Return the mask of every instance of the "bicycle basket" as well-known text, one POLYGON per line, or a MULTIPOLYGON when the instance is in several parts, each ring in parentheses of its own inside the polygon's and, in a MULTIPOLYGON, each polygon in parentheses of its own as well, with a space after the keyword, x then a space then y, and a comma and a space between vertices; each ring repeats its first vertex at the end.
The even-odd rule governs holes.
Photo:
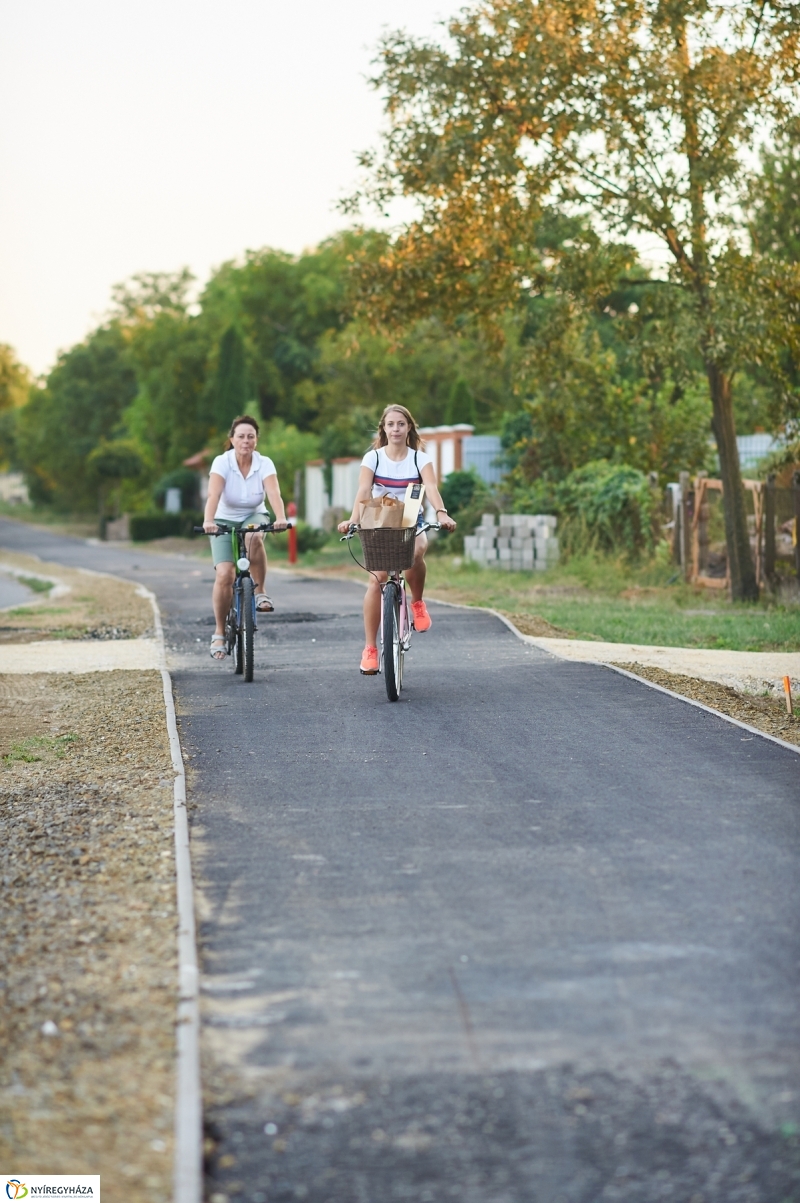
POLYGON ((411 567, 413 563, 416 533, 416 526, 402 529, 392 528, 359 529, 359 536, 362 546, 365 566, 368 570, 377 571, 403 570, 411 567))

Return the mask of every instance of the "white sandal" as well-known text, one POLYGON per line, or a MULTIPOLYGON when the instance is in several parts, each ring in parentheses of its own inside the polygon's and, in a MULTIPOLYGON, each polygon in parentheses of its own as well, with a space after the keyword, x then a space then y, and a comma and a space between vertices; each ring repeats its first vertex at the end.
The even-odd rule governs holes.
POLYGON ((220 661, 228 655, 226 636, 215 633, 211 638, 210 649, 210 655, 215 661, 220 661))
POLYGON ((274 611, 274 606, 267 594, 262 592, 255 595, 256 609, 259 612, 265 613, 274 611))

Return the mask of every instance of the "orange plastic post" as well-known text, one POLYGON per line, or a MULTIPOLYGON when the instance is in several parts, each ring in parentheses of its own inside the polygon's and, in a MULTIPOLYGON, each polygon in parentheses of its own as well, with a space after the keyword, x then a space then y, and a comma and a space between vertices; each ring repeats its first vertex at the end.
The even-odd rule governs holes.
POLYGON ((793 710, 790 678, 788 675, 783 678, 787 712, 790 716, 793 714, 793 710))
POLYGON ((297 511, 297 507, 294 502, 290 502, 286 508, 287 517, 291 522, 288 532, 288 562, 291 564, 297 564, 297 531, 294 523, 296 519, 297 511))

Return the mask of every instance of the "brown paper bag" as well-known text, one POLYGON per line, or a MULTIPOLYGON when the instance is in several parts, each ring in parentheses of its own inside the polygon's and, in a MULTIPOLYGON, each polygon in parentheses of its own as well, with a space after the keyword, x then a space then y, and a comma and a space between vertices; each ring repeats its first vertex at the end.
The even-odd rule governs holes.
POLYGON ((365 529, 388 528, 401 528, 403 519, 404 506, 389 494, 381 497, 373 498, 365 504, 359 524, 365 529))

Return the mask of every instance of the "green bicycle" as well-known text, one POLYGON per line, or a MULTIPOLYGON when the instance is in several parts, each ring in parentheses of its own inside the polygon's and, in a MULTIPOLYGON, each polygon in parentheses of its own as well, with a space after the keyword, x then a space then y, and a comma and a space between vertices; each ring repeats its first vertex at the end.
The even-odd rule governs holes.
MULTIPOLYGON (((244 677, 245 682, 252 683, 254 676, 254 634, 258 630, 254 583, 250 574, 250 561, 247 555, 245 540, 246 535, 256 533, 275 533, 273 523, 253 524, 243 528, 216 521, 217 534, 231 534, 235 571, 231 604, 226 620, 224 633, 226 654, 232 657, 235 673, 244 677)), ((195 532, 206 533, 203 526, 194 526, 195 532)))

